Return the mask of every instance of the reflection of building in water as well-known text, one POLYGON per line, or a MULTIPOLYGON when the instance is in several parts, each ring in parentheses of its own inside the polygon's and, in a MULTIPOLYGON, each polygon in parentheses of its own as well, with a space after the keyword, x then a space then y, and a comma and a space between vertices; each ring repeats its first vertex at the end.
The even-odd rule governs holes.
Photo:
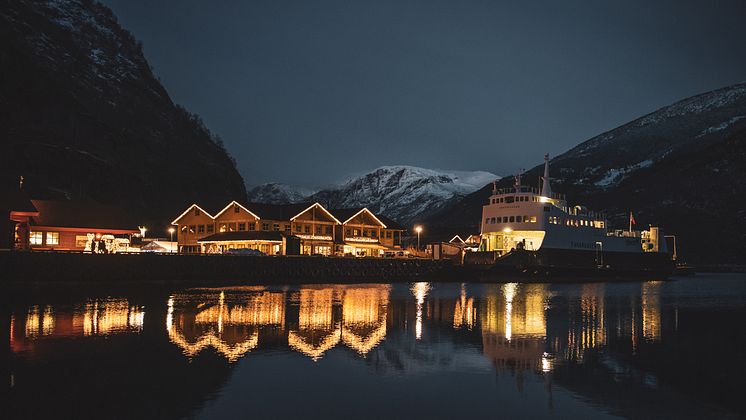
POLYGON ((349 288, 345 290, 342 305, 342 337, 345 344, 359 353, 365 355, 386 337, 386 327, 387 309, 390 290, 390 286, 386 285, 369 287, 349 288))
POLYGON ((546 326, 545 309, 548 293, 545 285, 508 283, 501 286, 495 285, 489 288, 480 314, 484 354, 499 368, 547 370, 552 366, 545 353, 546 326))
POLYGON ((20 351, 31 347, 34 341, 38 339, 102 335, 132 332, 138 333, 142 330, 144 321, 144 310, 141 306, 131 305, 127 299, 108 298, 110 299, 92 299, 76 306, 71 312, 68 306, 59 307, 55 305, 31 305, 25 312, 19 315, 11 314, 11 331, 10 344, 13 351, 20 351))
POLYGON ((477 313, 474 307, 474 297, 467 297, 466 288, 462 283, 460 296, 455 305, 453 320, 453 327, 457 329, 464 328, 471 330, 476 322, 477 317, 477 313))
POLYGON ((285 294, 281 292, 260 291, 249 293, 231 294, 226 296, 225 292, 206 294, 182 294, 173 296, 169 299, 166 326, 171 341, 180 347, 185 355, 193 357, 206 348, 211 347, 224 356, 228 361, 233 362, 256 347, 259 342, 259 327, 271 327, 284 329, 285 321, 285 294))
POLYGON ((661 281, 649 281, 642 284, 641 302, 642 322, 642 334, 645 339, 651 341, 660 341, 661 337, 661 304, 660 291, 661 281))
POLYGON ((333 288, 303 288, 298 294, 299 311, 298 330, 289 330, 288 335, 288 343, 292 348, 309 356, 314 360, 318 360, 325 352, 336 346, 341 337, 341 327, 339 323, 334 321, 333 312, 335 297, 339 300, 338 291, 333 288))
POLYGON ((340 286, 315 288, 311 287, 303 288, 296 294, 299 307, 298 328, 288 330, 288 344, 294 349, 316 360, 320 359, 324 353, 336 346, 341 340, 349 347, 364 356, 385 338, 387 309, 390 285, 367 285, 354 287, 340 286), (335 311, 335 307, 341 307, 341 318, 338 311, 335 311))
POLYGON ((73 317, 74 326, 82 328, 84 335, 105 335, 113 333, 131 330, 141 331, 144 321, 144 310, 141 308, 130 306, 126 299, 115 299, 113 300, 97 301, 89 302, 75 310, 73 317))
POLYGON ((90 301, 75 308, 73 314, 66 313, 56 317, 54 309, 51 305, 45 305, 42 310, 38 305, 31 306, 28 310, 25 320, 25 338, 32 338, 46 336, 103 335, 120 332, 140 332, 144 322, 144 310, 140 307, 130 305, 126 299, 100 299, 90 301))

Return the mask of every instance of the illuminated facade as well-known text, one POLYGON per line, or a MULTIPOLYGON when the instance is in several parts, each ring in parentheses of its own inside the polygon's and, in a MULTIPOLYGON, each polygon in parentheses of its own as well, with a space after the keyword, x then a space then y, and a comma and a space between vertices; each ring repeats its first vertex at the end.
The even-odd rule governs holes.
POLYGON ((329 211, 318 203, 304 203, 280 205, 255 203, 243 204, 233 201, 213 215, 195 203, 171 222, 176 226, 178 244, 180 253, 223 253, 251 249, 267 255, 326 255, 383 256, 385 250, 399 248, 403 229, 393 222, 384 222, 366 208, 337 210, 329 211), (299 246, 292 246, 297 241, 299 246))
POLYGON ((131 223, 127 214, 121 209, 92 202, 74 201, 28 200, 27 207, 10 211, 10 219, 14 225, 14 249, 75 251, 90 250, 92 241, 99 242, 103 239, 107 252, 115 252, 126 251, 127 246, 121 247, 120 244, 129 244, 130 236, 139 232, 135 223, 131 223))

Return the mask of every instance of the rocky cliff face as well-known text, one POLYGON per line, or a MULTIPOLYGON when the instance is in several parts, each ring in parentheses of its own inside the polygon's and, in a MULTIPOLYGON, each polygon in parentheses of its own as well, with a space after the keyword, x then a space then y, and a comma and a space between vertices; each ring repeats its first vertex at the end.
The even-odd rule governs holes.
MULTIPOLYGON (((570 203, 584 204, 598 210, 607 210, 612 223, 619 227, 626 226, 628 212, 633 210, 639 227, 646 227, 650 224, 662 225, 666 232, 678 235, 681 251, 689 261, 722 262, 742 262, 746 255, 746 212, 741 197, 746 196, 746 84, 739 84, 685 99, 582 143, 551 161, 553 190, 567 194, 570 203)), ((491 187, 485 187, 431 217, 428 222, 444 231, 449 229, 477 231, 482 207, 490 196, 491 187)), ((529 185, 537 185, 542 165, 528 171, 524 179, 529 185)), ((507 187, 512 180, 504 179, 498 186, 507 187)))
POLYGON ((0 174, 6 182, 23 174, 27 191, 36 196, 67 198, 92 198, 105 203, 120 205, 145 222, 162 223, 169 220, 190 202, 199 202, 209 206, 217 206, 229 200, 246 198, 242 179, 218 137, 211 134, 198 117, 172 102, 168 94, 153 74, 142 52, 142 45, 128 32, 120 26, 110 9, 92 0, 0 0, 0 64, 0 137, 3 141, 2 166, 0 174))

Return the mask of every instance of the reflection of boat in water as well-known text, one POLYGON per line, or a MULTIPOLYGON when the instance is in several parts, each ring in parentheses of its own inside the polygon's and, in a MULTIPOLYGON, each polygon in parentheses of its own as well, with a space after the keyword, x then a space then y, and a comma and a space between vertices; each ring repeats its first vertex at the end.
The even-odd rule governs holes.
POLYGON ((674 265, 661 230, 657 226, 641 231, 626 230, 608 230, 608 222, 603 214, 590 211, 582 206, 569 206, 564 196, 552 192, 549 180, 549 160, 546 156, 542 190, 522 185, 520 174, 516 178, 513 188, 499 189, 495 187, 487 205, 483 206, 481 225, 481 242, 478 253, 467 253, 465 260, 467 267, 484 269, 498 273, 529 275, 565 274, 666 276, 672 273, 674 265))

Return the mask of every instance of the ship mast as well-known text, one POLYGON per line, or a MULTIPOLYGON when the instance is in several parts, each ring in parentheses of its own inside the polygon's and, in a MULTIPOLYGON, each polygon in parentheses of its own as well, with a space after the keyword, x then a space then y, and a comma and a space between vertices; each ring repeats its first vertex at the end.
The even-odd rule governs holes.
POLYGON ((544 176, 542 178, 543 183, 542 184, 541 196, 551 198, 552 192, 550 183, 549 168, 549 154, 545 154, 544 160, 545 160, 544 172, 544 176))

